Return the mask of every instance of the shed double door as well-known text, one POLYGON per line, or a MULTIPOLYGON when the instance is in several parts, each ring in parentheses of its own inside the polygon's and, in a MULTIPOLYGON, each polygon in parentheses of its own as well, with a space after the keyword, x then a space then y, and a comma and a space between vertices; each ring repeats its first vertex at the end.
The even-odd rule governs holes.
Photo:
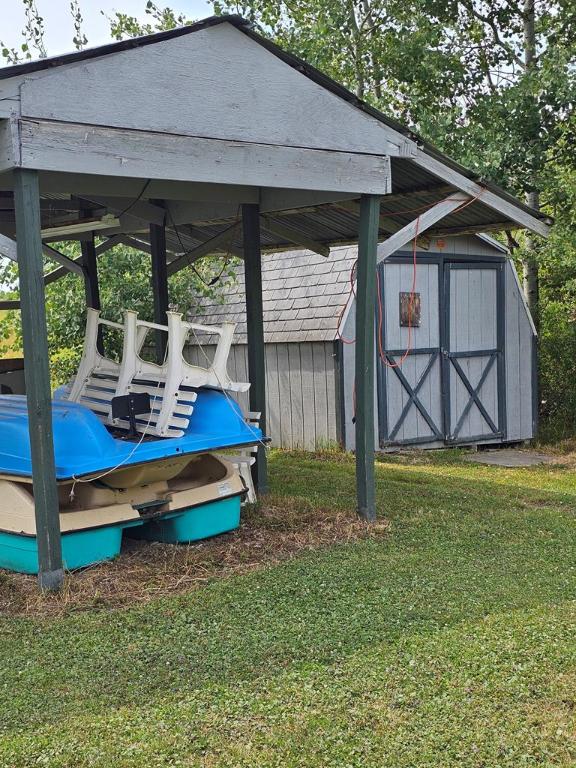
POLYGON ((413 266, 406 261, 389 261, 379 266, 380 305, 377 319, 379 344, 378 357, 378 396, 379 434, 381 446, 435 443, 452 444, 502 438, 504 433, 503 302, 503 262, 452 262, 440 259, 417 264, 416 291, 419 302, 420 316, 414 320, 416 327, 406 328, 406 307, 402 318, 402 304, 412 287, 413 266))

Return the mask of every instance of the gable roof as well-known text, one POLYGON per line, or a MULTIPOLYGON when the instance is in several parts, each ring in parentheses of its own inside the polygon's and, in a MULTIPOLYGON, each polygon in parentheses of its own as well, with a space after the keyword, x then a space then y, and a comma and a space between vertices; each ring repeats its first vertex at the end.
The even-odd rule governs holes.
MULTIPOLYGON (((357 98, 354 94, 303 60, 283 50, 274 43, 256 32, 252 24, 237 14, 211 17, 189 25, 164 32, 125 40, 60 56, 53 57, 0 69, 0 80, 24 75, 102 57, 136 48, 140 48, 187 35, 222 24, 232 25, 287 64, 335 95, 372 117, 398 134, 418 143, 418 148, 435 161, 472 181, 479 183, 484 188, 534 219, 543 221, 548 218, 545 214, 537 212, 499 187, 478 177, 478 175, 443 154, 408 128, 357 98)), ((407 175, 412 186, 421 187, 435 177, 422 168, 410 163, 410 158, 397 158, 395 164, 402 175, 407 175)), ((471 207, 481 212, 483 205, 479 203, 471 207)), ((408 182, 404 188, 411 188, 408 182)))

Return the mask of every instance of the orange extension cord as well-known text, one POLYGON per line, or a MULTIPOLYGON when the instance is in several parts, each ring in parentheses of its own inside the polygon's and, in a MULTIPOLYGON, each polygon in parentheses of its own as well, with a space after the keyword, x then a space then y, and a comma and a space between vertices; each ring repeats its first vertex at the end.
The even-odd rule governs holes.
MULTIPOLYGON (((391 363, 387 358, 382 343, 383 311, 379 269, 377 272, 377 290, 378 324, 377 344, 379 357, 384 365, 389 368, 398 368, 402 366, 412 351, 412 315, 414 300, 416 292, 417 262, 417 241, 419 233, 421 212, 433 207, 436 202, 414 209, 392 212, 386 212, 386 216, 402 215, 407 213, 418 212, 414 237, 412 241, 412 280, 409 300, 408 323, 408 340, 406 349, 399 360, 391 363)), ((345 339, 340 332, 340 326, 344 312, 352 295, 356 298, 355 281, 356 259, 350 272, 350 291, 347 300, 342 308, 338 320, 337 338, 344 344, 354 344, 356 339, 345 339)), ((479 199, 483 192, 481 191, 478 195, 465 202, 454 210, 453 214, 459 212, 479 199)), ((356 384, 354 381, 353 390, 353 424, 356 419, 356 384)), ((449 197, 445 202, 450 201, 449 197)))

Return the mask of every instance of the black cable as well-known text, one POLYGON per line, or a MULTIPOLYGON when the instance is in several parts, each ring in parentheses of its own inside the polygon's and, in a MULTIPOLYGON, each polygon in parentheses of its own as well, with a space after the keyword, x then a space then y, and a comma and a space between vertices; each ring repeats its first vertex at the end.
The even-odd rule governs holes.
MULTIPOLYGON (((240 206, 238 206, 235 222, 231 229, 230 240, 227 251, 225 255, 225 260, 220 273, 208 281, 202 276, 193 264, 191 265, 194 272, 205 286, 210 287, 217 283, 221 278, 227 266, 231 253, 231 246, 233 235, 233 231, 239 222, 240 214, 240 206)), ((167 214, 171 222, 171 226, 175 233, 182 250, 181 257, 185 256, 193 252, 194 248, 186 249, 184 245, 179 231, 176 225, 170 210, 167 208, 167 214)))
POLYGON ((137 196, 126 208, 116 215, 117 218, 120 218, 134 207, 142 198, 144 194, 151 182, 151 179, 147 179, 142 188, 140 192, 137 196))

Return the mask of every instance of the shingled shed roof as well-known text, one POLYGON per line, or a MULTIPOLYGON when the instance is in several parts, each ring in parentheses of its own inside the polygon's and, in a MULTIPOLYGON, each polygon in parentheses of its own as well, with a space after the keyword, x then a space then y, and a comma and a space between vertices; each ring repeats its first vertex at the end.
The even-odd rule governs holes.
MULTIPOLYGON (((330 341, 335 339, 340 314, 347 301, 350 289, 350 273, 357 256, 357 246, 331 248, 330 256, 326 258, 305 250, 271 254, 263 258, 262 277, 265 342, 330 341)), ((234 343, 247 343, 245 309, 244 264, 238 266, 236 283, 226 287, 221 297, 224 301, 204 304, 193 318, 194 322, 205 324, 237 323, 234 343)))

